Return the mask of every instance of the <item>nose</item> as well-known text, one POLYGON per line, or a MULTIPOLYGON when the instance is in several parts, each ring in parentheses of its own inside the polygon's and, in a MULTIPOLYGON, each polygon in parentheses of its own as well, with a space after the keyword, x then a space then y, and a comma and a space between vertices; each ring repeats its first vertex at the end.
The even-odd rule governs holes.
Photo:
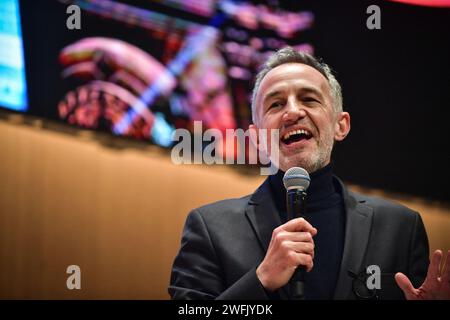
POLYGON ((285 106, 285 110, 284 113, 282 117, 282 121, 287 125, 294 123, 296 123, 301 119, 305 117, 306 117, 306 111, 305 111, 303 106, 294 98, 290 98, 285 106))

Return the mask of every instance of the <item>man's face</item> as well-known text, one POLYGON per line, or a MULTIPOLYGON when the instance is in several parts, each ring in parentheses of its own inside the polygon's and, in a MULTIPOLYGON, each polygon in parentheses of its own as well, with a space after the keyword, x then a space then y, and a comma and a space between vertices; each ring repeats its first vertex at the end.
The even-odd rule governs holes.
POLYGON ((342 140, 349 131, 349 117, 347 112, 336 113, 334 110, 330 87, 326 78, 317 70, 307 65, 298 63, 287 63, 272 69, 263 79, 256 97, 256 108, 255 127, 262 129, 280 129, 279 156, 279 168, 284 171, 297 165, 304 168, 311 173, 329 164, 334 140, 342 140))

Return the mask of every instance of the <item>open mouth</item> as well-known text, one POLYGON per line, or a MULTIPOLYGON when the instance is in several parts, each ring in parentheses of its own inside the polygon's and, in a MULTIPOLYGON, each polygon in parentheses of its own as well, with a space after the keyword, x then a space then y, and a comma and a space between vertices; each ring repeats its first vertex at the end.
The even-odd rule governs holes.
POLYGON ((293 143, 298 142, 304 140, 308 140, 312 138, 312 134, 307 130, 301 129, 297 130, 294 130, 287 133, 283 136, 281 140, 284 144, 289 145, 293 143))

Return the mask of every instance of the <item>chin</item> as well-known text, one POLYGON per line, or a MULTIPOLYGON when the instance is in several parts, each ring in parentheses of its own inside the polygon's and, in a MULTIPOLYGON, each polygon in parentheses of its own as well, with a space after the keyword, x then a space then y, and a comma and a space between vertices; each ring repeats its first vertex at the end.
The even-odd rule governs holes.
POLYGON ((287 159, 283 161, 280 161, 280 168, 284 171, 292 167, 299 167, 303 168, 310 173, 310 169, 313 169, 314 165, 314 163, 313 159, 309 158, 299 157, 292 157, 294 158, 287 159))
POLYGON ((280 158, 280 170, 285 171, 292 167, 299 167, 303 168, 310 174, 325 166, 326 161, 322 161, 317 153, 313 155, 304 155, 300 156, 300 155, 291 156, 282 160, 280 158))

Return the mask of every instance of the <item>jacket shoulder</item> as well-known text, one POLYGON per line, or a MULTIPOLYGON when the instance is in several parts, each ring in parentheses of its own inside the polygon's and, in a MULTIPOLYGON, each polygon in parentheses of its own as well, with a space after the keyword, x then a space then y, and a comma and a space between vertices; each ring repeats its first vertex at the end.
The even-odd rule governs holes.
POLYGON ((351 191, 350 194, 355 198, 357 202, 373 208, 376 214, 389 214, 390 216, 394 216, 413 219, 417 218, 419 214, 418 212, 400 203, 391 200, 387 200, 383 198, 376 196, 371 196, 351 191))
POLYGON ((251 195, 249 195, 239 198, 228 199, 222 200, 201 206, 193 210, 197 212, 204 218, 210 218, 218 215, 229 214, 241 214, 245 213, 245 210, 249 202, 251 195))

